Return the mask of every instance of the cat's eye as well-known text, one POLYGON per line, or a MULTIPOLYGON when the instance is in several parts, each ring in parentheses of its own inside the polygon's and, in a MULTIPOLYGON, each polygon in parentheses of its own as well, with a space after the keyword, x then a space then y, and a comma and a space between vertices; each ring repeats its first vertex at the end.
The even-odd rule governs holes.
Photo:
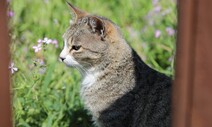
POLYGON ((81 46, 75 45, 74 46, 73 44, 72 49, 77 51, 78 50, 82 47, 81 46))

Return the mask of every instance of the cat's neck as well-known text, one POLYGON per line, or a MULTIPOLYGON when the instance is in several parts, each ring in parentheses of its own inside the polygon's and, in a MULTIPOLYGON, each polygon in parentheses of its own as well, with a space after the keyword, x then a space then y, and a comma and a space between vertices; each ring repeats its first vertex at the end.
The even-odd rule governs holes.
POLYGON ((135 83, 134 74, 134 67, 131 54, 123 55, 125 54, 118 54, 121 56, 117 56, 118 60, 112 60, 98 68, 93 68, 84 73, 83 79, 81 85, 81 96, 84 101, 86 107, 91 111, 94 116, 98 117, 98 113, 103 110, 105 109, 116 100, 134 88, 135 83))
POLYGON ((83 71, 82 76, 82 80, 81 85, 84 87, 89 87, 95 83, 100 73, 99 71, 94 68, 89 68, 91 69, 85 70, 83 71))
MULTIPOLYGON (((89 87, 93 85, 97 80, 100 82, 101 79, 105 79, 113 77, 113 78, 115 77, 118 79, 123 78, 119 76, 128 75, 126 74, 131 72, 128 70, 132 70, 134 69, 133 64, 134 64, 132 58, 133 60, 133 51, 125 41, 126 40, 121 40, 125 42, 122 42, 116 45, 113 45, 114 50, 113 48, 110 52, 114 52, 112 53, 110 55, 109 53, 107 58, 103 60, 105 62, 103 62, 97 66, 88 68, 89 69, 81 69, 82 78, 83 78, 81 85, 84 86, 89 87), (116 50, 119 50, 115 52, 114 51, 116 50), (108 73, 109 77, 107 75, 108 73)), ((98 83, 96 84, 97 86, 98 84, 98 83)))

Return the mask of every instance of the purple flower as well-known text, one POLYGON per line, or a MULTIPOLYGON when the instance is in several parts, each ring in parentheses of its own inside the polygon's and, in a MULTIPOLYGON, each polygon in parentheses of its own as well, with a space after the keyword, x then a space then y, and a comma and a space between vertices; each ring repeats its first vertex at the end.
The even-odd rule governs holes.
POLYGON ((160 30, 156 30, 155 33, 155 38, 159 38, 161 35, 161 31, 160 30))
POLYGON ((42 48, 42 44, 39 44, 36 46, 31 47, 33 48, 35 53, 41 50, 42 48))
POLYGON ((43 59, 37 59, 36 62, 37 62, 41 65, 45 65, 45 63, 43 59))
POLYGON ((52 40, 47 38, 46 36, 43 41, 45 44, 49 44, 53 41, 52 40))
POLYGON ((158 4, 159 0, 152 0, 152 4, 154 5, 158 4))
POLYGON ((14 16, 14 12, 10 10, 9 12, 8 10, 8 15, 9 17, 13 17, 14 16))
POLYGON ((38 41, 38 44, 40 44, 44 41, 42 39, 38 39, 37 43, 38 41))
POLYGON ((58 41, 55 39, 50 39, 46 37, 42 40, 43 39, 38 39, 38 41, 37 39, 38 45, 36 46, 31 47, 33 48, 35 53, 41 50, 42 48, 43 43, 46 44, 51 44, 55 45, 56 48, 58 48, 58 41))
POLYGON ((52 44, 54 44, 57 49, 58 47, 58 42, 55 38, 53 41, 52 39, 52 44))
POLYGON ((39 74, 44 74, 46 70, 46 66, 44 60, 45 59, 37 59, 33 62, 36 63, 33 65, 37 66, 38 64, 39 67, 39 71, 38 69, 39 74))
POLYGON ((161 6, 156 6, 154 9, 155 12, 158 13, 161 11, 161 6))
POLYGON ((17 70, 18 72, 18 68, 14 66, 14 63, 12 62, 9 67, 10 70, 12 74, 16 72, 17 70))
POLYGON ((166 29, 166 33, 167 32, 169 36, 173 36, 175 34, 175 30, 173 28, 169 27, 167 27, 166 29))

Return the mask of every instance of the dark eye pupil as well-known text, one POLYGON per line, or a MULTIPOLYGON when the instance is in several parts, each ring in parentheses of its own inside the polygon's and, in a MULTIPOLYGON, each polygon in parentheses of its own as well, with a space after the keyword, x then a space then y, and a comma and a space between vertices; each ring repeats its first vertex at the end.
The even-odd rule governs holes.
POLYGON ((77 50, 79 50, 81 46, 72 46, 72 49, 77 50))

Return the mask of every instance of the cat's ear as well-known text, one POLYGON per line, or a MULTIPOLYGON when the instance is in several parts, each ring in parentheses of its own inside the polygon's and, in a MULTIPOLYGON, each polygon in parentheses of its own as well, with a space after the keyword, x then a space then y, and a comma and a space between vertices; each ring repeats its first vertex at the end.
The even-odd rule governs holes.
POLYGON ((89 25, 94 33, 98 33, 103 39, 105 36, 105 23, 103 22, 104 21, 99 18, 94 16, 93 16, 91 17, 90 17, 88 25, 89 25))
POLYGON ((73 5, 66 1, 67 4, 71 10, 72 13, 74 18, 72 19, 76 22, 79 18, 81 18, 85 16, 89 14, 81 10, 76 7, 73 6, 73 5))
POLYGON ((89 23, 88 23, 90 26, 93 32, 97 33, 101 36, 102 40, 106 40, 104 39, 106 38, 110 39, 111 42, 115 42, 120 39, 121 35, 119 31, 119 28, 117 27, 111 22, 107 20, 100 18, 96 16, 91 16, 93 17, 89 17, 89 23))

